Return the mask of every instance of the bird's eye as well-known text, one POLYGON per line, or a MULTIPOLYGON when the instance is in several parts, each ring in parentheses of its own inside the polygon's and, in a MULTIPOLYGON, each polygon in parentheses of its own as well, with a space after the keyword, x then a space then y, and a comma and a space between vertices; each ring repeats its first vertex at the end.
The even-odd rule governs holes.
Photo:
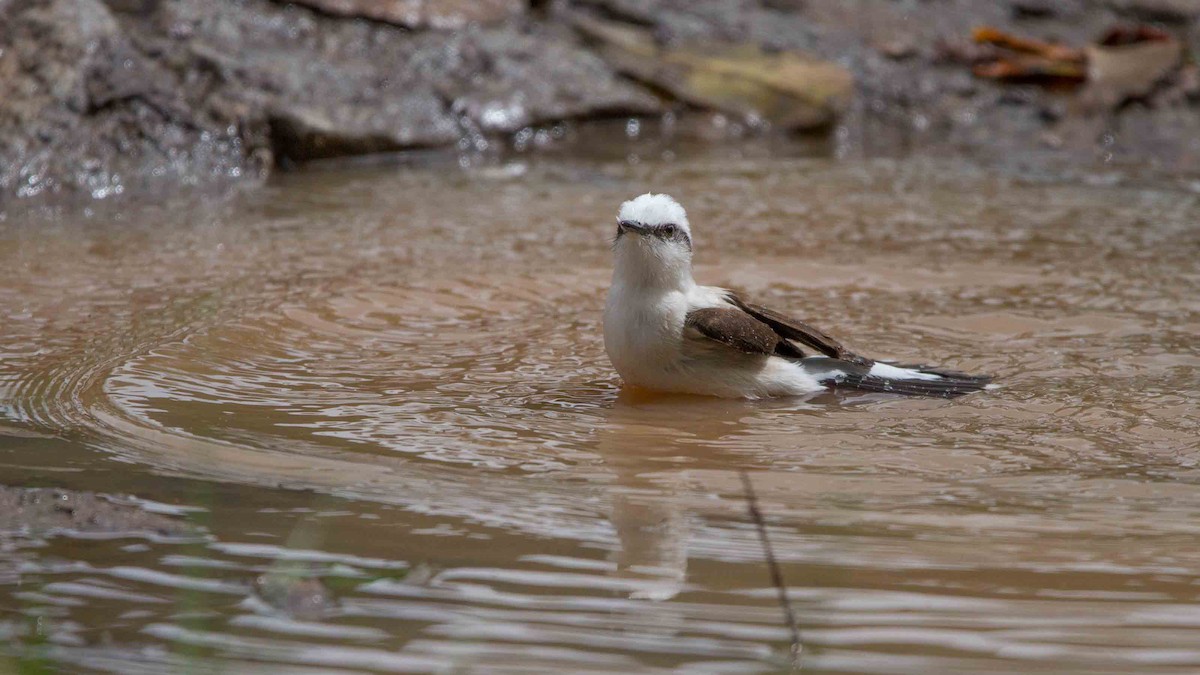
POLYGON ((676 235, 677 229, 675 225, 672 224, 668 224, 661 227, 660 231, 662 232, 665 237, 672 238, 676 235))

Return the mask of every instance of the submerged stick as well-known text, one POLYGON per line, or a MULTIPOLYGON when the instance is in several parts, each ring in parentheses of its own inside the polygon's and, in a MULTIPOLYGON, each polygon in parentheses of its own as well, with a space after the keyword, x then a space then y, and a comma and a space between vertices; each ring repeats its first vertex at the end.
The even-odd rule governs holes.
POLYGON ((741 477, 747 502, 748 510, 758 532, 773 585, 776 589, 778 597, 792 640, 790 653, 793 672, 800 671, 800 661, 803 648, 798 625, 790 603, 780 567, 774 555, 767 532, 764 518, 760 509, 748 472, 743 469, 739 472, 741 477))

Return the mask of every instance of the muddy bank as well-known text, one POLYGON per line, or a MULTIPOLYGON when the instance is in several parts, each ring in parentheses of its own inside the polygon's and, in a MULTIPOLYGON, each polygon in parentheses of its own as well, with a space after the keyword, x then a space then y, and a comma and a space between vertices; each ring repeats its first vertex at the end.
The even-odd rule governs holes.
POLYGON ((59 488, 27 488, 0 486, 0 536, 22 533, 44 535, 59 532, 69 532, 82 534, 180 536, 189 533, 187 525, 181 520, 146 510, 133 498, 107 495, 59 488))
POLYGON ((693 118, 718 130, 700 135, 720 141, 746 133, 784 133, 788 125, 833 137, 832 150, 843 157, 916 152, 964 153, 1006 162, 1056 156, 1088 162, 1152 162, 1173 169, 1200 170, 1200 86, 1193 61, 1200 40, 1200 3, 1186 0, 1111 0, 903 3, 774 0, 717 2, 594 0, 546 2, 355 2, 351 0, 307 0, 296 4, 259 0, 231 4, 186 0, 8 0, 0 9, 0 209, 20 198, 104 198, 194 184, 255 184, 277 168, 313 159, 435 148, 468 155, 512 147, 540 126, 569 122, 586 135, 586 120, 619 116, 693 118), (1043 82, 994 82, 971 75, 981 49, 968 41, 972 28, 981 25, 1082 47, 1118 22, 1149 22, 1181 43, 1180 61, 1134 96, 1120 95, 1103 107, 1082 106, 1079 87, 1046 87, 1043 82), (617 52, 580 27, 581 18, 639 32, 653 56, 617 52), (848 95, 821 89, 813 114, 763 116, 755 110, 809 105, 814 61, 824 83, 845 81, 848 95), (783 70, 800 74, 781 87, 776 76, 783 70))

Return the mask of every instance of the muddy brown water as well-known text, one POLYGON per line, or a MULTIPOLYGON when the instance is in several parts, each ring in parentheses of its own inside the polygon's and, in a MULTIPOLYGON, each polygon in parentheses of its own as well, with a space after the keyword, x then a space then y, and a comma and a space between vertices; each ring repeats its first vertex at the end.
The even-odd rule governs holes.
POLYGON ((1195 184, 1104 174, 1037 180, 952 162, 794 159, 719 151, 668 160, 511 160, 468 169, 442 164, 289 174, 258 193, 214 203, 188 198, 36 215, 9 213, 0 227, 0 466, 3 483, 131 493, 199 528, 193 537, 7 534, 0 538, 0 670, 40 665, 101 671, 778 672, 788 669, 789 638, 738 474, 752 478, 800 628, 805 672, 1002 673, 1180 673, 1200 670, 1200 195, 1195 184), (955 401, 826 395, 807 400, 748 402, 623 394, 603 352, 600 325, 615 207, 647 187, 672 192, 690 209, 697 246, 697 276, 806 316, 866 354, 994 373, 1002 388, 955 401))

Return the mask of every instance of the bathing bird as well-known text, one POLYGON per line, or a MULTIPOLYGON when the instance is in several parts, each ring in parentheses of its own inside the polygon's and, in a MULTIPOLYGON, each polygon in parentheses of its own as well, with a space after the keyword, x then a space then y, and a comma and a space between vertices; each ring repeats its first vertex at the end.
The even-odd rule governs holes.
POLYGON ((855 354, 827 334, 785 314, 754 303, 727 289, 696 284, 692 271, 693 240, 685 209, 669 195, 647 193, 621 204, 614 243, 614 267, 604 315, 605 352, 626 384, 649 390, 738 398, 759 398, 806 395, 836 388, 949 398, 985 389, 991 378, 924 366, 906 366, 878 361, 855 354))

